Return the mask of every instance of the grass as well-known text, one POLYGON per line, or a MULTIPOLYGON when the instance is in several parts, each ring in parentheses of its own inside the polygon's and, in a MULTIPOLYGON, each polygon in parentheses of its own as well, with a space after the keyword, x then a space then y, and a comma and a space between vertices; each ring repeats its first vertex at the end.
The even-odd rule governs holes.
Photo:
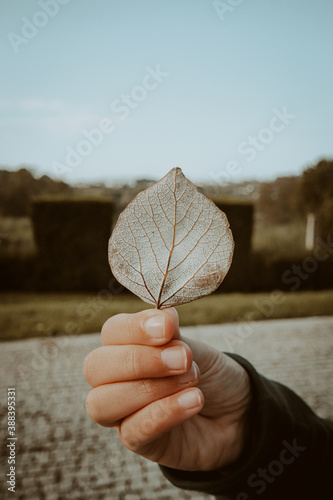
MULTIPOLYGON (((80 294, 39 294, 1 293, 0 298, 0 340, 14 340, 26 338, 67 334, 80 334, 100 331, 101 327, 108 317, 123 312, 137 312, 149 306, 136 297, 126 294, 108 296, 80 294)), ((327 315, 332 315, 333 290, 325 291, 289 293, 281 293, 279 297, 269 293, 253 294, 215 294, 179 307, 180 322, 182 326, 194 325, 217 324, 228 322, 327 315)))
POLYGON ((282 258, 287 258, 289 259, 303 257, 308 253, 305 247, 305 237, 306 227, 305 222, 297 221, 286 224, 275 225, 264 224, 258 220, 254 225, 252 240, 252 246, 254 251, 270 257, 271 260, 276 260, 282 258))
POLYGON ((15 255, 32 255, 36 250, 34 241, 32 223, 30 217, 0 217, 0 256, 15 255))

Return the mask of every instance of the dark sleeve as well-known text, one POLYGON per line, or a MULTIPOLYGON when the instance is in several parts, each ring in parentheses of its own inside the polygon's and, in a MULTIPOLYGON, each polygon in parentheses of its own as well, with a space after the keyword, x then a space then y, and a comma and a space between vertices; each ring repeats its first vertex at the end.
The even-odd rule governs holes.
POLYGON ((244 367, 250 378, 253 396, 251 406, 248 413, 245 446, 242 456, 230 467, 221 473, 217 471, 206 472, 198 471, 181 471, 161 466, 162 473, 175 485, 181 488, 203 492, 222 498, 241 500, 259 499, 264 500, 320 500, 333 499, 333 421, 325 420, 318 417, 305 402, 290 389, 259 374, 247 360, 235 354, 227 354, 244 367))

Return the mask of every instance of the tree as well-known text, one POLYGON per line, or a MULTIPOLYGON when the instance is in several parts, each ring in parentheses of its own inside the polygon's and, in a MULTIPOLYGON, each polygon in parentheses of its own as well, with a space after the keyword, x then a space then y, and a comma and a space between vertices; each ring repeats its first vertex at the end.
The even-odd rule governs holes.
POLYGON ((259 196, 256 206, 257 211, 260 215, 261 219, 268 223, 279 224, 286 224, 296 219, 299 215, 297 200, 297 196, 299 180, 299 177, 282 177, 275 180, 276 181, 262 183, 260 187, 259 196))
POLYGON ((317 223, 318 233, 324 237, 333 232, 333 160, 323 159, 314 166, 307 168, 303 173, 300 184, 299 195, 299 202, 304 213, 313 212, 317 217, 317 223))
POLYGON ((333 160, 329 160, 323 159, 316 165, 308 168, 304 171, 300 181, 299 200, 301 206, 305 212, 309 212, 318 213, 325 200, 329 199, 333 199, 333 160))
POLYGON ((34 197, 46 194, 50 194, 54 195, 59 194, 70 194, 73 190, 70 186, 61 181, 54 180, 45 175, 37 180, 29 170, 24 167, 17 171, 12 171, 0 170, 0 214, 4 216, 24 216, 28 215, 30 203, 34 197))
POLYGON ((325 240, 329 235, 333 235, 333 198, 326 198, 322 204, 318 213, 318 232, 325 240))

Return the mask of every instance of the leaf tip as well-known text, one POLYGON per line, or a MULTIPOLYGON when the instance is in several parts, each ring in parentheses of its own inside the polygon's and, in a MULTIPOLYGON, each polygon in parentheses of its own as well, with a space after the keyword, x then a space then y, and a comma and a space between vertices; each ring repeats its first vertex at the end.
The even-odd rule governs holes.
POLYGON ((178 174, 182 173, 182 169, 179 167, 175 167, 170 171, 172 172, 176 172, 174 173, 178 174))

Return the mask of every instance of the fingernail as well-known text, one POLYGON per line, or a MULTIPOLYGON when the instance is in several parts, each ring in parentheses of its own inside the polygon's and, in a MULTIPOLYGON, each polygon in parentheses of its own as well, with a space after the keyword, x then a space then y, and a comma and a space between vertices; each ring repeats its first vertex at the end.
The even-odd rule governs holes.
POLYGON ((197 407, 201 405, 201 397, 199 392, 195 390, 191 390, 184 393, 179 397, 178 398, 178 405, 184 408, 189 409, 197 407))
POLYGON ((164 349, 161 354, 161 358, 166 367, 172 370, 186 370, 187 366, 187 359, 186 352, 184 348, 180 346, 175 346, 164 349))
POLYGON ((165 324, 164 315, 162 314, 160 315, 156 315, 149 318, 148 319, 145 324, 145 328, 147 335, 154 339, 163 339, 165 336, 165 324))
POLYGON ((179 384, 188 384, 193 382, 197 380, 198 378, 198 369, 196 363, 193 362, 191 367, 189 371, 184 374, 180 375, 177 379, 179 384))

